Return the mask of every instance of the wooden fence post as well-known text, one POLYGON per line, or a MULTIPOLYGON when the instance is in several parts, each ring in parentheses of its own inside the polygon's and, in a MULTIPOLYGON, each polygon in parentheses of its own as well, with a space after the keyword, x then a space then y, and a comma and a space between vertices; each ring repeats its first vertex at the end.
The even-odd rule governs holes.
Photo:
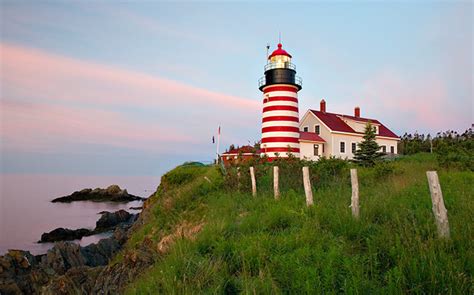
POLYGON ((450 236, 449 221, 448 223, 447 209, 445 208, 444 201, 438 176, 436 171, 426 171, 427 175, 431 197, 432 203, 433 204, 432 209, 436 219, 438 233, 440 237, 445 238, 449 238, 450 236))
POLYGON ((280 197, 279 184, 279 168, 278 166, 274 166, 273 168, 274 186, 274 197, 277 201, 280 197))
POLYGON ((358 219, 359 217, 359 189, 357 173, 357 169, 350 169, 351 182, 352 188, 352 193, 351 202, 352 214, 354 218, 358 219))
POLYGON ((250 171, 252 187, 252 195, 255 197, 257 193, 256 182, 255 178, 254 167, 250 167, 250 171))
POLYGON ((240 193, 240 189, 241 185, 240 180, 241 176, 240 167, 237 167, 237 188, 240 193))
POLYGON ((305 192, 306 198, 306 202, 307 206, 312 206, 313 204, 313 197, 311 185, 309 175, 309 169, 308 167, 304 167, 302 168, 303 174, 303 179, 305 192))

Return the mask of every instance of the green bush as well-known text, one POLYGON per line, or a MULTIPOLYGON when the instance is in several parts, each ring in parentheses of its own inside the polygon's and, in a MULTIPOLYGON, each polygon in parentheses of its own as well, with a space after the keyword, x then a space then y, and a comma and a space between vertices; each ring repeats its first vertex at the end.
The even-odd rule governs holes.
POLYGON ((437 159, 440 165, 441 166, 447 168, 453 168, 457 169, 474 171, 474 139, 459 142, 455 144, 446 142, 440 143, 435 150, 437 155, 437 159))
POLYGON ((395 172, 395 168, 393 164, 388 162, 380 162, 375 165, 374 170, 375 177, 380 178, 385 178, 391 175, 395 172))

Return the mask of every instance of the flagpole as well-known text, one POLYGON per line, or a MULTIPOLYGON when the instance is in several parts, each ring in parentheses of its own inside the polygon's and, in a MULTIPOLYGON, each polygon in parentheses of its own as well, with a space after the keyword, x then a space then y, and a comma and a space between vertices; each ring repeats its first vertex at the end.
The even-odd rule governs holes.
POLYGON ((219 162, 219 152, 220 136, 220 126, 219 124, 218 129, 217 141, 216 150, 216 164, 220 163, 219 162))

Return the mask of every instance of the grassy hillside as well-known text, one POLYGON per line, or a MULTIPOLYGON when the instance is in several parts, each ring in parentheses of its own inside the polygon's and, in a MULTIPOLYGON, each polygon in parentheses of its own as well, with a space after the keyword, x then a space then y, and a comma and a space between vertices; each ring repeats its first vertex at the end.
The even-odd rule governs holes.
MULTIPOLYGON (((259 196, 253 199, 244 184, 240 192, 228 184, 216 167, 180 166, 165 175, 157 192, 148 203, 144 218, 147 222, 132 236, 127 245, 128 252, 145 242, 156 248, 156 263, 127 287, 126 294, 158 293, 308 293, 335 292, 364 293, 473 293, 474 249, 472 242, 474 235, 474 174, 470 172, 440 170, 431 155, 419 154, 396 161, 392 172, 369 169, 359 169, 361 203, 361 217, 359 221, 353 219, 349 208, 351 192, 348 167, 343 167, 343 177, 325 181, 324 185, 315 184, 314 195, 315 207, 306 208, 303 189, 283 187, 281 200, 275 201, 272 194, 270 174, 259 175, 259 196), (431 169, 438 169, 451 227, 451 240, 438 240, 432 212, 430 196, 425 172, 431 169)), ((285 176, 301 179, 299 174, 285 176)), ((121 262, 119 256, 113 263, 121 262)))

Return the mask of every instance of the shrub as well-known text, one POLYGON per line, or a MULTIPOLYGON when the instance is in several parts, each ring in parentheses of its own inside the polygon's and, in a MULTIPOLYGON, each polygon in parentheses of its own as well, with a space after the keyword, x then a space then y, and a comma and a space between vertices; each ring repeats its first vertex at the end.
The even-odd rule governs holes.
POLYGON ((395 172, 395 168, 393 164, 392 163, 384 162, 379 162, 374 168, 374 173, 376 178, 385 178, 391 175, 395 172))

